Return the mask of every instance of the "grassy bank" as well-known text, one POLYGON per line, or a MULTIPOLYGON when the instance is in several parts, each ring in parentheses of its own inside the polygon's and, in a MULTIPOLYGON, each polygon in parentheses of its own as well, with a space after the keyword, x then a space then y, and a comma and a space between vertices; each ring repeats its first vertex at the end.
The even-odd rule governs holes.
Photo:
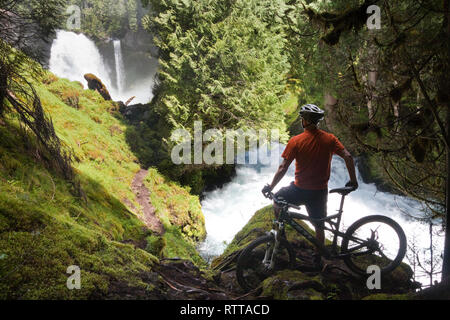
POLYGON ((19 126, 14 114, 8 115, 0 124, 0 299, 76 299, 106 296, 118 283, 151 292, 154 288, 142 279, 142 274, 150 272, 159 261, 153 246, 162 240, 166 243, 161 257, 177 257, 188 258, 201 265, 202 261, 195 251, 194 242, 205 236, 204 221, 198 198, 190 195, 188 190, 164 180, 156 170, 151 170, 148 180, 157 212, 167 231, 162 237, 147 229, 141 220, 142 211, 130 186, 140 167, 136 157, 126 142, 125 133, 127 126, 114 103, 105 101, 97 92, 83 89, 82 84, 58 78, 48 72, 40 81, 35 81, 34 85, 46 111, 51 117, 57 133, 66 148, 73 151, 74 159, 73 166, 83 191, 82 196, 75 196, 71 184, 62 178, 43 160, 44 156, 28 131, 19 126), (73 264, 81 268, 82 290, 67 290, 66 283, 68 277, 67 268, 73 264))

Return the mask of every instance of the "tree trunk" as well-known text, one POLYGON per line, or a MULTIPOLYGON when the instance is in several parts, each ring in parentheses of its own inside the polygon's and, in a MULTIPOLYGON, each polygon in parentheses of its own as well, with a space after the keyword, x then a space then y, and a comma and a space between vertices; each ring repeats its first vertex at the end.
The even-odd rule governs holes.
POLYGON ((367 104, 369 121, 370 122, 372 121, 375 113, 374 108, 375 101, 376 95, 376 84, 378 76, 378 62, 377 51, 374 43, 371 43, 368 49, 368 64, 367 83, 367 87, 369 95, 369 99, 367 104))
POLYGON ((431 219, 429 224, 430 242, 430 286, 434 285, 433 284, 433 280, 434 266, 433 261, 434 263, 433 250, 433 228, 432 230, 433 224, 433 223, 431 219))
MULTIPOLYGON (((450 150, 448 147, 446 153, 447 166, 446 169, 447 173, 446 186, 446 220, 445 233, 444 250, 442 272, 442 280, 450 278, 450 209, 450 150)), ((447 117, 446 121, 447 133, 447 139, 450 139, 450 132, 449 134, 450 126, 450 106, 447 102, 447 117)))
MULTIPOLYGON (((446 156, 447 164, 446 171, 447 169, 446 192, 446 219, 445 234, 444 251, 442 273, 442 280, 450 280, 450 209, 450 149, 447 145, 446 156)), ((448 42, 450 39, 450 19, 449 0, 444 0, 444 25, 446 31, 447 45, 448 49, 448 42)), ((450 103, 447 98, 446 104, 447 108, 446 131, 446 138, 448 142, 450 139, 450 103)), ((445 76, 444 77, 444 89, 448 84, 448 68, 450 68, 450 56, 447 50, 446 72, 444 72, 445 76)))
POLYGON ((335 131, 333 124, 338 120, 335 109, 337 103, 337 99, 332 95, 329 92, 325 92, 324 97, 324 108, 327 112, 328 116, 327 114, 328 121, 325 122, 327 126, 331 131, 335 131))
POLYGON ((7 77, 6 68, 4 65, 0 64, 0 116, 2 116, 4 109, 4 101, 6 97, 7 81, 7 77))

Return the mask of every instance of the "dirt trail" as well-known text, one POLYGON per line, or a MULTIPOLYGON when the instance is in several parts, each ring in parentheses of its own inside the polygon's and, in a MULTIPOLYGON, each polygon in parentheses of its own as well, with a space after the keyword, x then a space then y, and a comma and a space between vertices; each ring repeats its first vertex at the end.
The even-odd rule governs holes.
POLYGON ((143 214, 142 219, 146 226, 151 230, 160 234, 164 234, 164 228, 159 219, 155 214, 155 208, 151 204, 150 197, 150 193, 148 189, 144 184, 144 180, 148 173, 148 170, 141 169, 136 175, 133 180, 131 187, 136 196, 138 202, 142 209, 143 214))

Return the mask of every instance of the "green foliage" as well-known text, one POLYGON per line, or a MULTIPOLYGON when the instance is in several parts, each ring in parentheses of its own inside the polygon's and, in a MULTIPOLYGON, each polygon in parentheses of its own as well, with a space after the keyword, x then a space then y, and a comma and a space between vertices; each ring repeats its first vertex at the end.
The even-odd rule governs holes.
POLYGON ((30 81, 42 75, 42 67, 31 58, 40 59, 40 51, 35 49, 35 45, 49 40, 49 38, 60 25, 63 19, 62 8, 65 2, 64 0, 52 0, 44 2, 35 0, 31 1, 14 0, 8 1, 0 0, 0 19, 2 27, 0 31, 0 119, 11 113, 18 118, 21 125, 31 131, 34 137, 39 144, 40 150, 48 164, 58 169, 59 173, 74 184, 74 189, 78 192, 77 188, 73 180, 73 173, 71 167, 71 153, 63 149, 60 141, 55 133, 53 125, 44 111, 40 100, 30 81))
POLYGON ((448 12, 443 1, 431 1, 426 7, 414 1, 386 1, 381 7, 381 30, 369 30, 364 23, 370 15, 365 12, 365 8, 374 1, 311 1, 305 6, 299 5, 299 1, 294 1, 283 20, 289 24, 288 34, 291 74, 295 80, 295 85, 303 89, 299 98, 311 101, 323 101, 324 95, 330 95, 337 99, 336 105, 327 105, 327 123, 353 153, 365 152, 373 166, 370 174, 377 179, 381 177, 403 193, 427 202, 429 216, 442 216, 445 204, 445 165, 447 112, 449 108, 449 43, 448 12), (375 74, 377 79, 374 84, 369 76, 375 74))
POLYGON ((70 3, 79 6, 82 14, 81 23, 81 31, 95 39, 106 40, 110 38, 122 38, 128 30, 135 32, 138 30, 140 22, 140 0, 108 0, 104 1, 96 0, 69 0, 70 3))
POLYGON ((189 132, 193 132, 193 122, 199 120, 203 122, 204 127, 221 129, 230 128, 278 128, 284 133, 285 128, 281 106, 286 98, 284 93, 286 75, 289 67, 287 58, 284 54, 285 39, 281 28, 265 21, 265 17, 274 13, 264 11, 264 5, 270 4, 251 1, 235 1, 231 2, 211 1, 184 1, 172 0, 163 2, 151 1, 152 11, 143 21, 144 27, 157 35, 155 42, 160 50, 160 68, 155 107, 172 128, 186 128, 189 132))
MULTIPOLYGON (((50 113, 57 133, 64 145, 73 150, 75 171, 87 202, 70 194, 70 185, 56 174, 53 168, 45 166, 35 140, 29 137, 29 133, 18 126, 17 116, 9 113, 0 126, 0 299, 88 299, 108 296, 116 283, 141 290, 148 288, 148 283, 143 283, 142 274, 150 272, 158 261, 157 257, 183 257, 203 266, 204 262, 195 250, 195 240, 205 238, 204 221, 198 198, 190 196, 188 190, 158 179, 158 186, 153 186, 156 206, 161 210, 167 232, 162 238, 149 232, 139 219, 138 205, 130 186, 135 175, 140 169, 136 159, 126 141, 126 127, 114 103, 106 101, 95 91, 82 89, 79 83, 57 78, 46 72, 41 78, 32 82, 40 97, 46 113, 50 113), (82 290, 68 290, 66 286, 68 275, 66 271, 69 265, 77 265, 81 267, 82 290), (75 109, 63 101, 68 92, 79 97, 79 108, 75 109), (144 244, 148 252, 131 244, 144 244)), ((156 170, 151 173, 156 178, 160 177, 156 170)))
MULTIPOLYGON (((33 47, 33 41, 40 40, 48 40, 49 36, 53 35, 55 30, 62 26, 64 19, 63 9, 68 0, 51 0, 47 1, 33 0, 0 0, 0 18, 2 21, 2 30, 0 30, 0 38, 14 47, 23 51, 33 58, 39 58, 39 53, 33 47)), ((2 55, 9 55, 12 51, 0 51, 2 55)))
POLYGON ((140 160, 148 165, 155 166, 168 177, 190 187, 193 193, 199 194, 205 190, 205 186, 214 185, 233 173, 233 166, 209 165, 174 165, 169 156, 175 143, 170 139, 174 129, 185 129, 192 134, 195 121, 201 121, 204 129, 218 129, 222 134, 229 129, 279 129, 282 142, 287 140, 285 113, 291 114, 295 98, 286 91, 289 65, 286 53, 286 35, 277 15, 283 10, 284 1, 183 1, 166 1, 148 1, 152 9, 143 20, 144 28, 154 35, 154 41, 159 50, 159 62, 158 79, 154 92, 155 97, 149 107, 150 119, 135 125, 129 132, 129 140, 140 160))
POLYGON ((141 287, 139 273, 149 271, 157 260, 149 254, 130 245, 121 244, 119 241, 130 239, 138 241, 146 236, 142 223, 102 186, 87 176, 81 176, 89 200, 88 205, 71 195, 68 184, 33 158, 33 145, 25 144, 21 132, 13 127, 0 127, 0 252, 3 257, 0 261, 0 299, 83 299, 108 293, 109 282, 115 279, 141 287), (77 265, 81 268, 82 286, 81 290, 68 290, 66 286, 67 277, 66 270, 69 265, 77 265))
POLYGON ((142 164, 147 167, 157 164, 159 168, 163 168, 162 161, 168 159, 168 154, 162 143, 163 135, 164 130, 158 130, 158 127, 153 126, 151 122, 141 122, 129 127, 125 133, 127 142, 142 164))

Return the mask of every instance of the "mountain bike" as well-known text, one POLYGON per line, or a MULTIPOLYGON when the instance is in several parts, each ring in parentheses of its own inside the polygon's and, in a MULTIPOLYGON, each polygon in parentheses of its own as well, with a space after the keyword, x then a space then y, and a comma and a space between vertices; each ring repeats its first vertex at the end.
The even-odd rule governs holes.
POLYGON ((321 256, 328 260, 337 259, 342 259, 349 269, 359 275, 367 275, 367 268, 372 265, 378 266, 382 275, 386 275, 399 266, 405 256, 407 247, 405 234, 399 224, 389 217, 381 215, 372 215, 364 217, 351 224, 345 232, 339 231, 343 209, 345 197, 356 189, 353 187, 331 189, 329 193, 337 193, 341 195, 340 207, 335 214, 322 219, 313 219, 308 216, 289 210, 291 208, 300 210, 299 206, 291 204, 269 192, 265 195, 281 208, 278 219, 273 221, 273 229, 265 235, 258 238, 249 244, 241 253, 237 261, 236 274, 238 282, 244 290, 249 291, 258 287, 263 280, 280 270, 294 267, 296 260, 295 252, 286 237, 285 227, 286 223, 317 248, 321 256), (313 234, 295 220, 301 220, 310 221, 313 225, 323 222, 324 230, 333 233, 331 248, 318 242, 313 234), (341 239, 339 246, 337 240, 341 239))

